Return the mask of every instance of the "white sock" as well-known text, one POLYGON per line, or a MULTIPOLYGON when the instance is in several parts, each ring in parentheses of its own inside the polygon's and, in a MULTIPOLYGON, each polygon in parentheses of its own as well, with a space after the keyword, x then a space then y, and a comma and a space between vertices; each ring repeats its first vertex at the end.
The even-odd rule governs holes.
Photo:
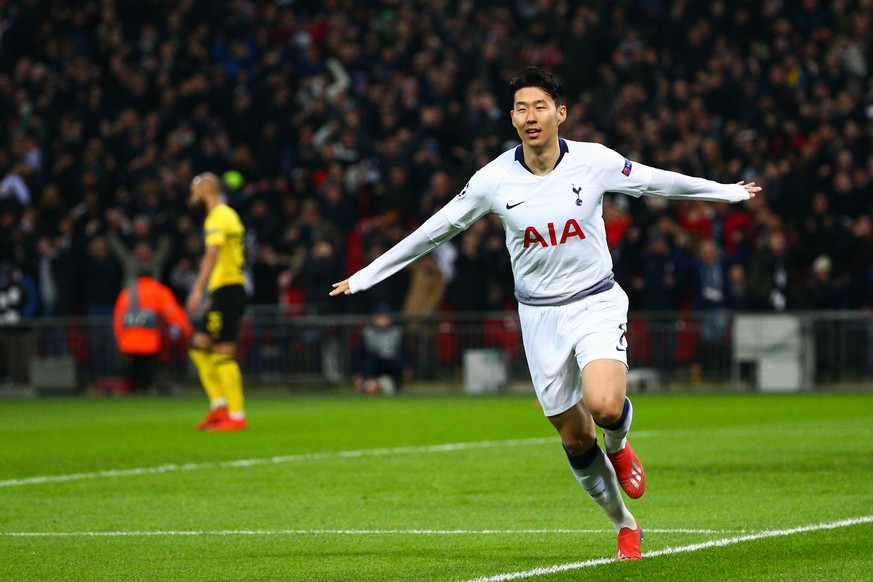
POLYGON ((213 410, 226 406, 227 403, 225 397, 221 397, 210 401, 210 409, 213 410))
POLYGON ((591 451, 593 458, 585 467, 574 466, 573 458, 570 459, 571 469, 577 480, 593 500, 597 503, 610 519, 616 531, 625 528, 636 529, 636 521, 625 505, 613 466, 606 458, 602 451, 595 442, 593 446, 597 451, 591 451))
POLYGON ((624 410, 621 418, 616 424, 611 427, 607 428, 601 426, 603 433, 604 446, 607 452, 611 454, 619 451, 623 449, 627 442, 627 435, 631 427, 633 416, 633 407, 629 398, 626 398, 624 410))

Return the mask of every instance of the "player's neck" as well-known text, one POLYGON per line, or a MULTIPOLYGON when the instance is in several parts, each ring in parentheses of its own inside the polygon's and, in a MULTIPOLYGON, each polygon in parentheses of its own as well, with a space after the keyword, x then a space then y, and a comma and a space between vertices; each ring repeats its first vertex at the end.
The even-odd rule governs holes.
POLYGON ((534 174, 540 176, 544 176, 550 173, 555 167, 561 154, 559 142, 556 135, 554 140, 540 148, 536 148, 528 145, 523 145, 523 153, 525 163, 534 174))
POLYGON ((213 198, 209 197, 211 198, 207 198, 205 202, 207 214, 211 212, 214 208, 220 204, 221 202, 220 198, 217 197, 213 198))

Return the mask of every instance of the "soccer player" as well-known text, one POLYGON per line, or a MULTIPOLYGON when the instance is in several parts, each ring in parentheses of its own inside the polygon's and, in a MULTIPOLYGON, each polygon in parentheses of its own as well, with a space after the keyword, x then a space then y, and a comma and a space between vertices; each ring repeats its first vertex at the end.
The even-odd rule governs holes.
POLYGON ((657 169, 630 160, 602 145, 561 139, 557 131, 567 115, 563 87, 556 75, 538 68, 528 67, 510 82, 513 104, 510 116, 522 145, 505 152, 476 173, 458 195, 410 235, 348 279, 334 284, 329 295, 352 294, 372 287, 461 232, 487 213, 497 213, 504 223, 507 248, 510 254, 524 346, 535 391, 545 414, 559 432, 573 475, 609 518, 618 533, 617 559, 639 560, 642 531, 621 496, 621 488, 632 499, 643 495, 647 481, 642 465, 627 440, 634 410, 626 394, 628 297, 614 280, 602 213, 604 192, 620 192, 628 195, 733 202, 745 201, 761 190, 753 182, 728 185, 657 169), (601 427, 606 455, 597 444, 595 424, 601 427))
POLYGON ((237 213, 222 201, 222 189, 220 179, 215 174, 206 172, 192 179, 190 201, 191 206, 204 206, 207 214, 205 221, 205 252, 200 264, 198 275, 186 301, 186 308, 192 314, 199 314, 204 308, 204 290, 209 292, 205 315, 192 338, 189 353, 210 403, 210 409, 203 420, 196 425, 196 429, 222 432, 244 430, 247 425, 244 409, 242 376, 236 357, 237 335, 246 300, 244 285, 244 227, 237 213))

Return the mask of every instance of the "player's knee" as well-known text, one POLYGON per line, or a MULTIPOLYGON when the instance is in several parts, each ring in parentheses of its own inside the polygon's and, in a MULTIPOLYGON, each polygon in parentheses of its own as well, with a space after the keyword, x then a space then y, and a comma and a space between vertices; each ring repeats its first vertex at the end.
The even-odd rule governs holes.
POLYGON ((593 403, 586 401, 586 405, 594 420, 600 425, 611 425, 617 422, 621 419, 624 407, 625 400, 624 396, 608 396, 595 399, 593 403))
POLYGON ((192 349, 204 350, 208 351, 212 348, 212 343, 208 335, 204 334, 200 332, 195 332, 192 336, 189 342, 189 348, 192 349))
POLYGON ((236 344, 232 342, 225 342, 221 343, 213 344, 212 349, 213 353, 220 355, 226 356, 232 358, 236 358, 236 344))

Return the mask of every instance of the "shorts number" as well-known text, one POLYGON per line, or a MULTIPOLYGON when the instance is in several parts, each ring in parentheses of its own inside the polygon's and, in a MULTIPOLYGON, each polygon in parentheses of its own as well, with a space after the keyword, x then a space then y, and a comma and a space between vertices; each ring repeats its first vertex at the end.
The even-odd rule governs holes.
POLYGON ((217 338, 220 334, 223 327, 223 322, 222 313, 217 311, 209 311, 207 315, 206 329, 213 338, 217 338))
POLYGON ((619 325, 619 329, 622 331, 621 335, 616 346, 617 351, 627 351, 627 341, 626 337, 627 331, 627 325, 628 324, 624 323, 619 325))

